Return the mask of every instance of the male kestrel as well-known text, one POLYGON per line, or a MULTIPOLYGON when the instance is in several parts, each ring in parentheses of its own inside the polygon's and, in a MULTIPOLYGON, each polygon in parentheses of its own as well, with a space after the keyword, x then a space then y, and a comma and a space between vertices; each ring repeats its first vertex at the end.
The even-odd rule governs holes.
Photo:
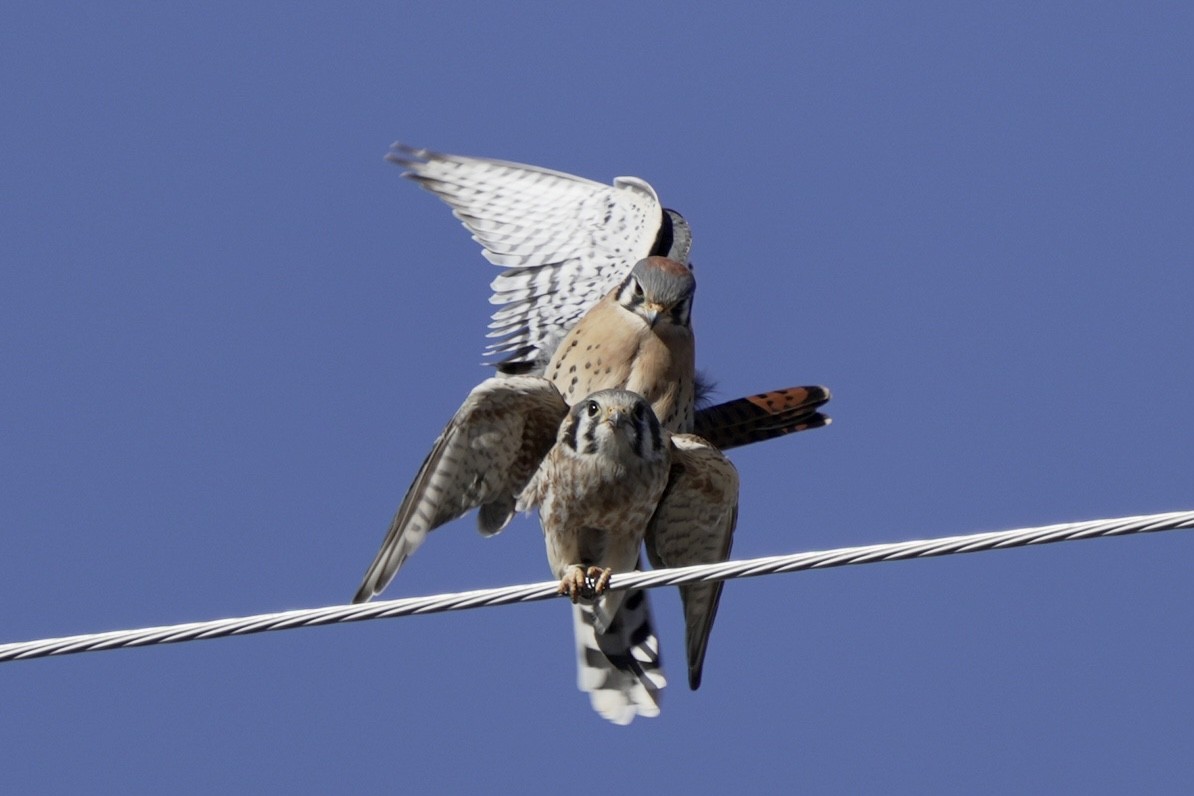
POLYGON ((663 208, 652 186, 637 177, 618 177, 609 185, 531 165, 440 153, 395 143, 386 159, 408 169, 406 175, 443 200, 482 247, 485 259, 506 269, 493 280, 491 303, 502 306, 493 314, 490 336, 498 340, 487 347, 487 357, 504 357, 496 365, 501 373, 541 375, 561 339, 586 311, 617 286, 636 262, 652 255, 661 255, 687 265, 691 238, 688 224, 679 213, 663 208))
MULTIPOLYGON (((690 270, 691 229, 679 213, 663 207, 653 187, 638 177, 618 177, 609 185, 532 165, 434 152, 395 143, 386 159, 406 168, 405 174, 445 202, 482 247, 485 259, 506 269, 493 280, 491 302, 502 306, 493 314, 490 337, 500 338, 487 349, 500 373, 539 375, 552 372, 563 356, 571 359, 552 379, 571 401, 598 389, 620 387, 638 391, 632 373, 601 380, 583 372, 583 362, 572 375, 567 370, 595 334, 616 333, 625 344, 642 330, 631 324, 629 314, 614 312, 619 306, 634 314, 628 290, 651 288, 644 280, 655 282, 660 294, 679 298, 669 309, 683 311, 689 341, 691 297, 682 295, 686 281, 674 266, 662 267, 665 258, 690 270), (561 342, 575 342, 577 324, 597 327, 577 349, 565 350, 561 342), (590 319, 585 315, 595 310, 599 317, 590 319)), ((673 375, 651 362, 650 372, 676 379, 670 405, 662 408, 653 396, 652 402, 665 425, 674 430, 696 430, 721 450, 827 424, 829 419, 815 410, 830 398, 824 387, 801 387, 774 391, 695 410, 693 403, 702 389, 686 361, 681 368, 669 362, 673 375)), ((606 350, 601 368, 632 368, 637 349, 624 344, 616 356, 606 350)))
POLYGON ((676 261, 654 255, 638 262, 624 279, 581 317, 565 336, 549 361, 544 375, 558 388, 570 406, 588 394, 604 389, 624 389, 646 397, 659 420, 671 431, 688 432, 693 428, 695 391, 695 346, 691 323, 691 308, 696 284, 691 270, 676 261))

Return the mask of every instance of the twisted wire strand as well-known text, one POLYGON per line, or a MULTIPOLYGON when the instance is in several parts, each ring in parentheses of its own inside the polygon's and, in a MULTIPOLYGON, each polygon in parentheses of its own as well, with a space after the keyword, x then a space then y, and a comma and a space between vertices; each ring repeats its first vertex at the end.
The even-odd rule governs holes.
MULTIPOLYGON (((615 575, 608 587, 613 590, 655 587, 705 581, 716 581, 798 571, 985 551, 1084 539, 1194 528, 1194 510, 1061 524, 1023 529, 854 547, 615 575)), ((4 662, 128 647, 139 647, 297 628, 537 601, 557 597, 557 581, 352 605, 295 610, 228 619, 70 636, 0 645, 0 662, 4 662)))

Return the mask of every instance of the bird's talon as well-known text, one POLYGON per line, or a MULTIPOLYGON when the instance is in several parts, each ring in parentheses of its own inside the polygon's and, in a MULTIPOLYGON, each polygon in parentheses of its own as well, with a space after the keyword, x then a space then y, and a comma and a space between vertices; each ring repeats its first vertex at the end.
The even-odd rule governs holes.
POLYGON ((574 605, 587 590, 586 575, 584 570, 578 566, 571 566, 561 579, 557 590, 557 594, 569 596, 574 605))
POLYGON ((600 568, 595 566, 590 568, 586 574, 588 581, 592 582, 592 591, 594 596, 599 596, 603 594, 608 587, 612 573, 612 569, 608 568, 600 568))
POLYGON ((561 578, 556 593, 560 595, 567 595, 575 604, 582 600, 591 601, 600 596, 607 590, 612 573, 612 569, 593 566, 586 568, 579 565, 572 565, 561 578))

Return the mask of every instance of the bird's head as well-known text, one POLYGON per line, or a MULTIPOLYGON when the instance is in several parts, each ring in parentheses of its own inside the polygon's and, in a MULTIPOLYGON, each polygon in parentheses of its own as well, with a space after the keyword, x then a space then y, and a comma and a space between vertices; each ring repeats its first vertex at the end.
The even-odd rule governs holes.
POLYGON ((639 316, 652 328, 661 323, 668 323, 678 327, 689 327, 691 310, 695 287, 695 279, 691 270, 681 263, 659 256, 651 256, 638 262, 617 289, 617 302, 629 311, 639 316))
POLYGON ((656 416, 649 403, 641 395, 623 390, 603 390, 590 395, 572 407, 561 431, 561 441, 579 455, 595 455, 619 458, 629 455, 650 461, 658 460, 663 457, 667 441, 656 416))

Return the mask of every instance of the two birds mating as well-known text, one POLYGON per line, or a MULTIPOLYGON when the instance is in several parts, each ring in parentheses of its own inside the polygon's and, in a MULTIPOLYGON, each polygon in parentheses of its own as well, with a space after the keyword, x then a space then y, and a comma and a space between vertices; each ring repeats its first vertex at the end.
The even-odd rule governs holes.
MULTIPOLYGON (((656 568, 718 562, 728 558, 737 515, 738 475, 721 450, 827 424, 828 419, 816 410, 830 398, 824 387, 792 387, 700 409, 691 313, 695 281, 688 259, 691 235, 682 215, 663 207, 647 182, 620 176, 611 186, 532 166, 436 153, 396 145, 388 158, 409 170, 405 173, 445 201, 482 246, 487 260, 507 268, 492 282, 494 312, 489 350, 499 374, 474 388, 435 443, 398 510, 354 601, 366 601, 381 591, 429 531, 476 508, 482 534, 498 533, 517 511, 538 507, 551 569, 573 601, 579 684, 601 716, 623 725, 638 715, 656 716, 664 677, 644 591, 605 591, 611 573, 634 571, 643 545, 656 568)), ((680 586, 685 615, 690 688, 697 689, 722 583, 699 583, 680 586)))

